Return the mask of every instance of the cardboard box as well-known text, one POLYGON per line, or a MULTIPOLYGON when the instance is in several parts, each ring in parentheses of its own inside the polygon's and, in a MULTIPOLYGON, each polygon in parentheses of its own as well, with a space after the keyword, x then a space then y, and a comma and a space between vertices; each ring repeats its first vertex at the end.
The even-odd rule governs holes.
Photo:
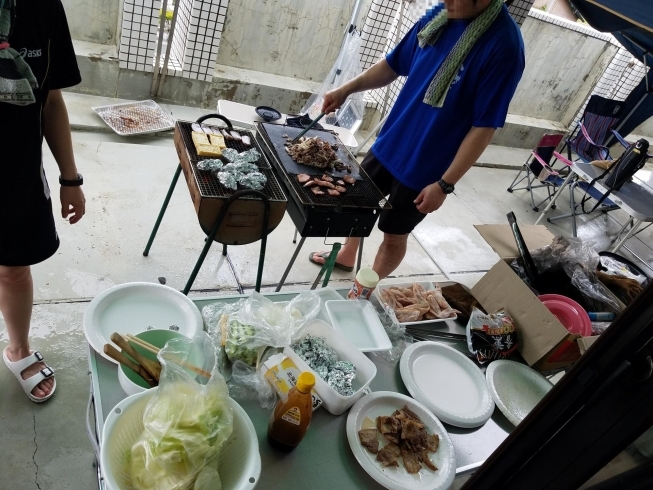
MULTIPOLYGON (((529 365, 540 371, 547 372, 559 370, 568 367, 580 358, 581 352, 577 341, 581 336, 570 333, 544 305, 508 264, 519 255, 510 225, 475 225, 475 227, 501 259, 472 289, 472 293, 488 312, 494 312, 503 308, 516 322, 520 354, 529 365)), ((544 225, 520 225, 520 230, 530 252, 550 244, 555 237, 544 225)))

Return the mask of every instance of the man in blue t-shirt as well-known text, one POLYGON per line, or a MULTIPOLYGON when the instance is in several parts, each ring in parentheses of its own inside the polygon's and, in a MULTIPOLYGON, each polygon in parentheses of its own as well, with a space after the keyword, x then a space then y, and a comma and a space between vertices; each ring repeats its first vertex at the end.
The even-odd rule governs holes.
MULTIPOLYGON (((384 279, 397 268, 405 256, 409 233, 430 213, 439 209, 456 184, 474 164, 490 142, 496 129, 504 125, 509 105, 524 70, 524 47, 520 31, 501 0, 444 0, 444 4, 431 9, 409 32, 391 53, 359 76, 325 96, 323 112, 329 113, 339 108, 352 93, 388 86, 401 75, 407 77, 388 119, 362 165, 377 186, 388 197, 393 209, 381 212, 378 228, 384 232, 384 238, 375 258, 373 269, 384 279)), ((359 239, 350 238, 337 256, 336 267, 351 271, 355 262, 359 239)), ((330 252, 316 252, 309 257, 312 262, 322 265, 330 252)))

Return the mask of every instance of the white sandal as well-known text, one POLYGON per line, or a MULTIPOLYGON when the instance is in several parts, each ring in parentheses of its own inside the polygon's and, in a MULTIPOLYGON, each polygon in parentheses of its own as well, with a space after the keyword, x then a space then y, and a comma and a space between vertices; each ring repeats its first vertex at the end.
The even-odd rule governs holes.
POLYGON ((54 370, 47 365, 37 373, 30 377, 24 380, 21 373, 26 369, 35 364, 43 361, 43 357, 39 351, 34 351, 27 357, 15 362, 10 361, 7 355, 8 346, 3 352, 3 360, 9 369, 19 381, 23 389, 32 402, 39 403, 43 403, 52 397, 56 389, 56 381, 54 378, 54 370), (38 384, 45 380, 52 378, 54 382, 51 392, 47 396, 40 398, 34 396, 31 392, 38 384))

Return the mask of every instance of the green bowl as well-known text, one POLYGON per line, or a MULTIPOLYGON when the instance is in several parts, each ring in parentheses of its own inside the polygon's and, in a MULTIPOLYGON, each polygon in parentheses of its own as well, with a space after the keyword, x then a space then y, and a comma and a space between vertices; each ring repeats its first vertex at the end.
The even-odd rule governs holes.
MULTIPOLYGON (((150 388, 146 381, 135 372, 129 368, 121 364, 119 367, 119 379, 121 386, 127 395, 131 395, 142 392, 150 388)), ((176 331, 155 329, 142 332, 134 336, 159 348, 163 348, 169 340, 185 337, 176 331)), ((156 354, 130 343, 138 353, 147 358, 153 360, 157 360, 156 354)), ((131 358, 125 351, 124 356, 131 358)))

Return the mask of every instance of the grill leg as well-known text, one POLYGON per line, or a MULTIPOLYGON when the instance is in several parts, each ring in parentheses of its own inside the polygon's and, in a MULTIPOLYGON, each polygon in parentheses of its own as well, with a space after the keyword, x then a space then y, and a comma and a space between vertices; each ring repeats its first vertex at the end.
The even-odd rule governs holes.
MULTIPOLYGON (((263 202, 265 207, 264 216, 264 225, 262 237, 262 247, 261 254, 264 256, 268 229, 267 227, 270 210, 269 199, 259 191, 251 190, 243 190, 235 193, 224 203, 218 215, 214 225, 207 239, 194 268, 182 293, 187 295, 191 288, 212 244, 232 203, 241 197, 249 195, 260 198, 263 202)), ((263 257, 261 257, 259 262, 259 276, 257 279, 257 292, 260 288, 260 281, 262 270, 263 257)), ((223 249, 223 253, 226 254, 226 244, 223 249)))
POLYGON ((294 234, 293 240, 293 244, 296 244, 297 243, 297 239, 298 231, 299 230, 295 229, 294 234))
POLYGON ((227 255, 227 244, 223 244, 223 248, 222 255, 226 257, 227 255))
POLYGON ((179 164, 176 171, 161 209, 145 249, 143 253, 144 256, 148 256, 149 252, 159 228, 160 224, 162 220, 170 200, 173 193, 182 170, 181 164, 179 164))
POLYGON ((360 240, 358 252, 357 264, 356 268, 356 272, 357 274, 361 267, 363 250, 364 238, 362 237, 361 236, 360 240))
POLYGON ((279 292, 281 289, 301 249, 304 243, 306 238, 302 236, 302 237, 294 252, 288 265, 282 277, 275 290, 275 292, 279 292))
POLYGON ((335 265, 336 259, 339 251, 342 245, 337 241, 333 246, 330 254, 328 258, 325 262, 311 288, 311 290, 316 289, 323 275, 324 275, 324 279, 322 287, 326 287, 330 279, 331 274, 335 265))

